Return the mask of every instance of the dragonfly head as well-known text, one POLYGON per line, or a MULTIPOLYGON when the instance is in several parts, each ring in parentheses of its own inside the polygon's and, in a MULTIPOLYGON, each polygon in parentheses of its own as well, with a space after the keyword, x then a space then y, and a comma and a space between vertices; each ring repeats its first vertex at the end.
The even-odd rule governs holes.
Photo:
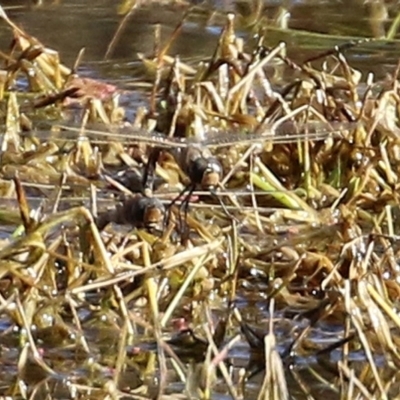
POLYGON ((222 167, 218 160, 212 157, 209 158, 196 160, 195 167, 198 179, 196 183, 200 185, 202 189, 206 190, 215 189, 219 184, 221 180, 222 176, 222 167))
POLYGON ((137 201, 132 203, 132 206, 130 212, 130 221, 133 226, 140 228, 153 229, 157 229, 161 228, 164 218, 165 212, 165 208, 163 204, 158 199, 150 197, 140 196, 137 201))

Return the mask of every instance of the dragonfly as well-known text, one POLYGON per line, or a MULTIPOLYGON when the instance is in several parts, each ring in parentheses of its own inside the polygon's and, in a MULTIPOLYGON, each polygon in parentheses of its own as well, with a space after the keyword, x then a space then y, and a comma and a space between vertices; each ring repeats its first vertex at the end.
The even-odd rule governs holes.
POLYGON ((152 231, 161 231, 165 213, 165 208, 161 201, 154 197, 149 197, 143 194, 139 193, 134 196, 124 200, 121 205, 117 205, 114 209, 105 211, 99 215, 96 220, 96 224, 99 230, 103 230, 110 222, 123 225, 128 224, 135 228, 143 228, 152 231))
MULTIPOLYGON (((171 203, 169 209, 185 192, 189 193, 182 202, 187 213, 188 200, 196 187, 214 194, 221 182, 223 169, 220 163, 213 153, 217 148, 238 145, 263 143, 268 142, 275 144, 286 144, 305 141, 321 141, 335 137, 344 137, 344 131, 353 131, 359 124, 355 122, 335 122, 313 121, 303 124, 296 124, 291 121, 287 121, 282 123, 268 126, 258 132, 248 133, 211 129, 201 132, 195 137, 182 138, 165 136, 159 133, 134 129, 130 127, 110 127, 106 130, 89 127, 85 128, 65 125, 57 125, 57 130, 34 133, 35 137, 73 143, 79 140, 89 140, 94 144, 106 144, 110 142, 119 142, 128 146, 143 143, 155 149, 154 156, 150 163, 156 164, 158 151, 167 151, 173 155, 181 169, 188 176, 190 183, 171 203)), ((143 195, 138 195, 109 214, 102 216, 99 226, 105 226, 110 222, 129 223, 133 226, 151 228, 160 223, 161 214, 165 211, 165 207, 143 195), (129 211, 132 215, 128 217, 129 211)), ((222 203, 225 214, 231 216, 222 203)), ((143 181, 147 180, 149 176, 144 176, 143 181)), ((220 196, 216 196, 221 204, 220 196)))
POLYGON ((176 137, 169 137, 160 133, 134 129, 130 127, 110 127, 106 130, 91 128, 86 128, 64 125, 56 125, 60 131, 41 131, 33 133, 35 137, 44 138, 65 142, 75 142, 80 139, 85 140, 89 139, 92 143, 105 144, 112 142, 120 142, 124 145, 143 143, 155 148, 168 151, 172 154, 181 168, 187 175, 192 183, 202 189, 212 189, 217 187, 222 175, 222 167, 218 160, 213 154, 212 150, 218 148, 239 145, 263 143, 268 142, 274 144, 286 144, 307 141, 321 141, 335 137, 344 137, 343 132, 351 131, 357 128, 360 122, 338 122, 312 121, 302 124, 297 124, 291 121, 287 121, 282 123, 269 125, 258 132, 248 133, 233 131, 223 131, 211 128, 206 131, 200 132, 197 136, 184 138, 176 137))
POLYGON ((287 144, 305 140, 316 141, 326 140, 331 137, 342 137, 342 132, 353 130, 358 127, 360 123, 355 121, 335 121, 331 122, 323 121, 311 121, 299 124, 291 121, 286 121, 281 123, 267 125, 263 128, 251 133, 237 130, 223 130, 216 128, 208 128, 192 137, 175 137, 167 136, 161 133, 134 128, 130 126, 109 126, 97 129, 96 125, 92 125, 88 128, 71 125, 54 124, 51 130, 39 130, 35 132, 22 132, 21 136, 32 136, 43 139, 49 139, 66 142, 75 141, 81 137, 90 139, 100 144, 106 144, 112 141, 120 142, 126 144, 142 143, 169 149, 186 148, 194 144, 210 148, 227 147, 239 144, 245 144, 269 142, 276 144, 287 144))

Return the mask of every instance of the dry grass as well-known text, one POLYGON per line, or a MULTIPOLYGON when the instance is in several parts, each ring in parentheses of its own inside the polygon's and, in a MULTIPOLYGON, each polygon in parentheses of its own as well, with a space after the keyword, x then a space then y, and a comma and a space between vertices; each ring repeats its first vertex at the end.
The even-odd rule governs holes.
POLYGON ((318 397, 322 391, 342 399, 394 399, 398 392, 399 340, 399 215, 400 129, 398 121, 399 99, 397 71, 386 82, 363 81, 360 73, 351 68, 339 48, 306 65, 296 65, 284 56, 284 43, 272 49, 264 47, 262 34, 253 42, 245 43, 235 35, 234 16, 230 15, 211 60, 184 69, 178 57, 169 65, 162 50, 151 63, 156 82, 146 110, 139 110, 132 126, 122 122, 123 111, 118 104, 118 89, 95 81, 84 80, 60 63, 58 52, 48 49, 2 15, 15 36, 11 53, 1 55, 5 62, 1 75, 1 106, 4 125, 1 148, 1 198, 16 199, 17 208, 3 207, 0 213, 3 228, 0 250, 0 303, 2 371, 0 393, 17 398, 33 398, 54 392, 54 397, 91 398, 208 398, 221 391, 235 398, 280 399, 318 397), (176 194, 188 184, 188 174, 179 156, 191 143, 189 136, 202 137, 204 142, 223 167, 223 176, 211 192, 197 185, 187 213, 178 200, 168 209, 176 194), (149 195, 140 178, 144 167, 156 153, 155 174, 162 179, 154 186, 152 196, 170 211, 167 220, 152 214, 151 227, 126 213, 137 205, 136 200, 149 195), (228 368, 230 351, 238 345, 240 332, 250 345, 251 360, 248 368, 228 368), (247 378, 256 370, 264 370, 264 381, 257 394, 248 394, 247 378), (129 168, 137 173, 139 183, 129 186, 116 172, 129 168), (28 82, 26 92, 13 90, 15 80, 28 82), (102 230, 98 219, 106 214, 110 224, 102 230), (133 231, 112 223, 131 222, 133 231), (71 123, 71 115, 82 122, 78 127, 71 123), (71 100, 80 107, 70 111, 71 100), (240 306, 238 299, 246 299, 246 306, 240 306), (169 382, 182 382, 174 389, 169 382))

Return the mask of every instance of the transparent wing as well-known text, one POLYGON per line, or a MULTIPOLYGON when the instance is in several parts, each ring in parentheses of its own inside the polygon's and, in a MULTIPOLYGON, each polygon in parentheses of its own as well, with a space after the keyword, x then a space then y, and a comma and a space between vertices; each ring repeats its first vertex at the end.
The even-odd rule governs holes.
POLYGON ((179 148, 186 147, 194 143, 201 143, 201 145, 212 147, 227 147, 235 144, 259 142, 284 143, 290 143, 309 140, 316 141, 325 140, 330 137, 340 137, 346 131, 354 130, 357 126, 357 122, 334 122, 330 123, 321 121, 312 121, 305 124, 296 124, 290 121, 288 121, 278 126, 267 126, 258 132, 248 133, 236 131, 223 131, 211 129, 205 132, 202 132, 201 137, 185 138, 175 138, 156 133, 130 128, 110 127, 108 131, 100 129, 83 128, 74 126, 61 125, 55 126, 57 129, 49 129, 37 131, 33 133, 23 134, 25 135, 35 137, 41 140, 50 140, 66 142, 87 138, 100 144, 106 143, 112 141, 121 142, 125 144, 140 142, 155 146, 170 148, 179 148))
POLYGON ((257 132, 251 133, 229 132, 208 132, 205 136, 205 140, 202 141, 202 144, 212 147, 222 146, 226 147, 231 145, 243 143, 262 142, 280 143, 283 144, 309 140, 316 141, 326 140, 330 137, 340 137, 347 131, 351 131, 357 127, 358 123, 354 122, 334 122, 330 123, 321 121, 314 121, 303 124, 294 124, 290 120, 278 126, 268 126, 257 132))

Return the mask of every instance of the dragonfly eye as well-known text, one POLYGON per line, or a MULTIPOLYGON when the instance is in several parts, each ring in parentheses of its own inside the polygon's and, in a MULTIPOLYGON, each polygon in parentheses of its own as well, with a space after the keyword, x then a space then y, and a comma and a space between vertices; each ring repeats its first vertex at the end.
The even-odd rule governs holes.
POLYGON ((165 209, 162 203, 158 199, 146 197, 141 197, 137 202, 132 205, 130 212, 130 221, 134 226, 139 227, 152 228, 160 224, 163 220, 165 209))
POLYGON ((211 189, 216 188, 220 182, 222 177, 222 167, 220 163, 214 158, 208 159, 207 166, 203 172, 201 182, 201 187, 208 190, 211 189))
POLYGON ((191 161, 190 165, 186 172, 187 172, 192 184, 199 185, 204 189, 207 190, 210 188, 215 187, 219 182, 222 176, 222 166, 216 158, 212 157, 199 157, 191 161))
POLYGON ((201 182, 201 187, 206 190, 208 190, 216 188, 220 182, 220 175, 214 171, 206 171, 201 182))
POLYGON ((143 223, 146 228, 155 228, 159 226, 160 226, 161 222, 163 221, 165 212, 164 207, 161 208, 157 206, 153 205, 154 206, 146 207, 143 218, 143 223))

